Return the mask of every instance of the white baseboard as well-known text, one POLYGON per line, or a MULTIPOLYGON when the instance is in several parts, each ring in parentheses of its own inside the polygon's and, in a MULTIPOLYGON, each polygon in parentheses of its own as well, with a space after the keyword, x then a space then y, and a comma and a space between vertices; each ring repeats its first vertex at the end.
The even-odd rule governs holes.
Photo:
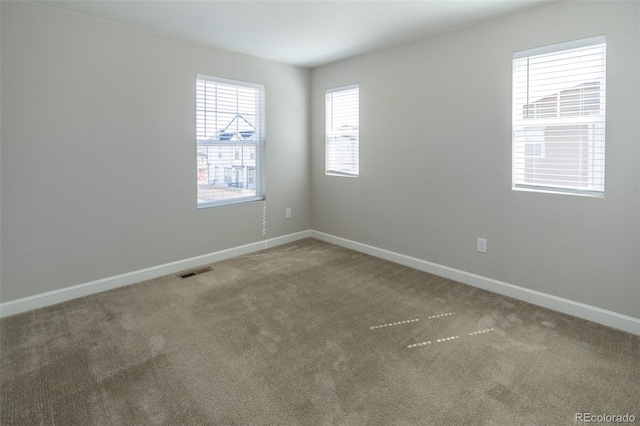
POLYGON ((311 231, 307 230, 266 240, 265 246, 265 240, 207 254, 164 264, 94 281, 76 285, 7 302, 0 304, 0 318, 55 304, 116 288, 198 267, 207 264, 258 251, 267 247, 273 247, 305 238, 310 237, 311 231))
POLYGON ((578 302, 503 282, 489 278, 390 251, 317 231, 311 230, 311 237, 360 252, 440 276, 482 289, 527 302, 539 306, 591 321, 640 336, 640 319, 621 314, 578 302))
MULTIPOLYGON (((310 237, 407 266, 476 287, 570 315, 588 320, 640 336, 640 319, 635 318, 567 299, 528 289, 485 277, 372 246, 313 230, 307 230, 266 240, 267 246, 271 247, 310 237)), ((7 302, 0 304, 0 318, 55 304, 135 283, 195 268, 207 264, 258 251, 265 248, 265 240, 253 243, 123 274, 7 302)))

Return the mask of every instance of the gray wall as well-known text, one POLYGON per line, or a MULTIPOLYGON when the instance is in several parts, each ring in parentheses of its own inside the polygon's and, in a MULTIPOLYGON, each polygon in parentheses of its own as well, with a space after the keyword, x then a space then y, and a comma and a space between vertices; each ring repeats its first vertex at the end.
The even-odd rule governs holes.
POLYGON ((640 2, 556 2, 422 40, 318 68, 312 71, 312 225, 313 229, 524 287, 640 318, 640 152, 640 66, 640 2), (511 64, 514 51, 601 34, 607 34, 608 63, 606 157, 606 193, 604 199, 511 191, 511 64), (324 176, 324 90, 353 83, 360 83, 360 177, 356 179, 324 176), (488 254, 476 253, 476 237, 488 238, 488 254))
POLYGON ((309 166, 309 71, 163 36, 23 2, 2 2, 1 196, 2 268, 0 298, 3 302, 262 240, 262 203, 196 211, 195 78, 198 73, 265 84, 267 89, 267 238, 310 229, 309 166), (285 207, 292 208, 292 219, 284 220, 285 207))
POLYGON ((2 302, 262 240, 262 203, 198 211, 195 207, 195 75, 201 73, 267 85, 267 182, 268 204, 267 238, 311 228, 499 280, 640 318, 640 33, 640 5, 636 2, 556 2, 440 35, 309 71, 21 2, 1 2, 1 142, 0 175, 1 281, 0 298, 2 302), (608 36, 607 160, 606 197, 599 199, 511 191, 511 55, 513 51, 604 33, 608 36), (324 89, 358 82, 361 89, 361 177, 354 179, 324 176, 324 89), (489 252, 485 255, 475 252, 475 237, 489 238, 489 252), (292 207, 293 218, 285 221, 283 208, 292 207))
MULTIPOLYGON (((2 111, 2 101, 1 103, 2 95, 2 85, 0 84, 0 190, 2 187, 2 158, 1 154, 2 150, 2 111)), ((2 251, 1 247, 2 235, 2 201, 1 190, 0 192, 0 303, 1 301, 1 291, 2 261, 2 251)), ((2 81, 1 73, 2 67, 2 56, 0 52, 0 82, 2 81)), ((2 44, 2 36, 1 25, 0 28, 0 47, 2 44)), ((2 21, 2 7, 0 7, 0 24, 2 21)))

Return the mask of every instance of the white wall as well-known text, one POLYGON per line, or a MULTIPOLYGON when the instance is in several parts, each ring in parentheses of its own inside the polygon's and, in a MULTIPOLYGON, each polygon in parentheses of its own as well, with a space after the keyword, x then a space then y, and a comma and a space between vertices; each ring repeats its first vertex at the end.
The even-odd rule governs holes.
POLYGON ((312 70, 312 229, 622 314, 640 319, 640 131, 639 127, 640 109, 640 2, 556 2, 418 41, 312 70), (513 51, 598 35, 607 34, 607 75, 606 192, 604 199, 511 191, 511 67, 513 51), (355 83, 360 84, 360 177, 356 179, 324 176, 324 95, 325 89, 355 83), (476 253, 476 237, 488 238, 488 254, 476 253))
POLYGON ((196 209, 195 84, 197 73, 264 84, 267 92, 267 238, 309 229, 309 71, 163 36, 23 2, 2 2, 1 39, 2 70, 1 129, 2 268, 0 298, 3 302, 262 240, 262 202, 200 211, 196 209), (292 219, 284 219, 284 208, 292 208, 292 219))

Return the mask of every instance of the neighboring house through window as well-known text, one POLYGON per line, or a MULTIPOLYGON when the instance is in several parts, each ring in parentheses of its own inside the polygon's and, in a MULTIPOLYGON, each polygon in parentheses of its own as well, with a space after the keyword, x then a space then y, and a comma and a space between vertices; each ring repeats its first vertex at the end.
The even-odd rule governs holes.
POLYGON ((353 85, 327 90, 325 98, 326 130, 326 174, 333 175, 358 177, 359 173, 359 85, 353 85))
POLYGON ((605 35, 513 53, 513 188, 517 190, 527 190, 596 196, 604 196, 605 174, 605 106, 606 84, 606 44, 605 35))
POLYGON ((261 85, 198 75, 196 81, 196 129, 198 161, 197 208, 205 208, 264 199, 264 187, 263 170, 265 135, 265 87, 261 85), (221 169, 225 170, 222 176, 217 172, 221 169))

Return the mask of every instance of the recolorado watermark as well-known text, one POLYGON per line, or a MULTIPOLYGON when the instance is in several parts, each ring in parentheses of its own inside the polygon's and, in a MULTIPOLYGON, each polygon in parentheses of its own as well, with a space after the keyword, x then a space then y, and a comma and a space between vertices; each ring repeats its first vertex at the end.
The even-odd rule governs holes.
POLYGON ((623 414, 604 414, 582 413, 575 413, 575 418, 574 416, 575 423, 618 423, 616 424, 625 423, 636 423, 636 416, 632 414, 627 413, 623 414))

